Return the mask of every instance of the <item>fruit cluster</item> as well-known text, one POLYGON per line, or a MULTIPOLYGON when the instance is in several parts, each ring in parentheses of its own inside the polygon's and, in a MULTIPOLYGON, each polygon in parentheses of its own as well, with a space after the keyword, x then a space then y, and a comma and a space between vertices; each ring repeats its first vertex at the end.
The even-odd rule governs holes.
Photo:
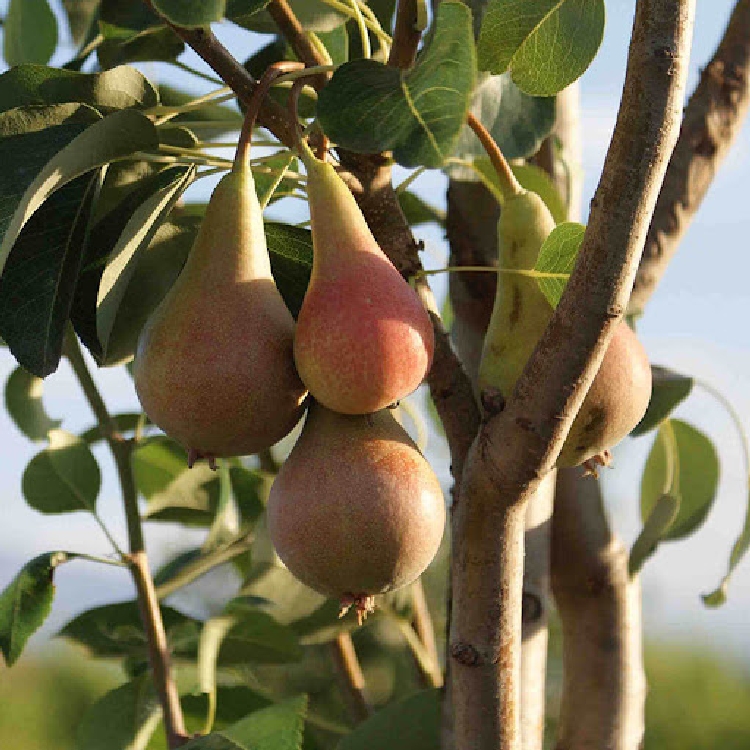
POLYGON ((147 322, 139 339, 133 372, 140 403, 153 422, 188 448, 193 457, 247 455, 268 448, 290 432, 310 404, 302 433, 272 486, 268 504, 268 529, 279 556, 295 576, 319 592, 355 606, 360 616, 372 608, 372 596, 410 583, 422 573, 437 552, 445 525, 445 505, 439 482, 418 449, 387 408, 416 389, 430 368, 434 345, 432 324, 418 297, 379 248, 349 190, 330 165, 305 152, 314 254, 312 274, 296 326, 272 278, 261 213, 250 168, 240 159, 214 190, 193 248, 180 277, 147 322))

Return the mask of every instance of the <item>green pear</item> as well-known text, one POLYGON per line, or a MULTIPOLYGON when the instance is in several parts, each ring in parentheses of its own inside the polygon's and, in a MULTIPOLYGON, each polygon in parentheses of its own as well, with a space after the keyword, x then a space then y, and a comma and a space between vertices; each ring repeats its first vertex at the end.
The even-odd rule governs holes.
MULTIPOLYGON (((492 314, 485 339, 479 372, 478 385, 481 403, 489 411, 499 411, 509 396, 553 313, 553 309, 533 277, 511 273, 534 268, 542 245, 555 226, 554 220, 541 198, 533 192, 522 191, 504 201, 498 226, 499 267, 510 273, 500 271, 492 314)), ((600 463, 608 463, 608 450, 635 428, 645 412, 651 395, 651 372, 647 355, 636 336, 623 321, 616 329, 599 370, 573 424, 557 462, 558 467, 574 466, 593 460, 600 463)))
POLYGON ((282 561, 299 580, 326 596, 338 597, 344 606, 355 604, 361 614, 369 611, 372 596, 403 587, 417 578, 435 557, 443 534, 446 514, 444 499, 439 482, 422 454, 388 409, 366 415, 342 415, 312 401, 302 433, 271 487, 267 510, 269 535, 282 561))
POLYGON ((284 437, 301 417, 306 391, 296 372, 293 360, 294 321, 273 281, 261 214, 250 166, 238 165, 218 183, 207 207, 205 216, 182 273, 141 330, 132 371, 139 399, 150 419, 195 455, 209 457, 252 454, 266 448, 284 437))
POLYGON ((298 317, 294 348, 295 361, 302 380, 316 399, 333 410, 346 414, 361 414, 373 412, 392 404, 415 390, 423 380, 431 364, 434 347, 432 324, 417 295, 378 246, 352 194, 331 165, 316 159, 311 155, 302 155, 306 166, 314 255, 311 279, 298 317))

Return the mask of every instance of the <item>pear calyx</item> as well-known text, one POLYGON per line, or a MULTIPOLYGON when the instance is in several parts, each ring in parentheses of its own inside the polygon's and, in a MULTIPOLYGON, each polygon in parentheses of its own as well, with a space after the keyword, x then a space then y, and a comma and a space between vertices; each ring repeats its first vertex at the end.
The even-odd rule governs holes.
POLYGON ((369 415, 342 415, 312 401, 302 433, 271 487, 267 510, 269 534, 280 558, 298 579, 320 593, 340 599, 343 608, 354 605, 361 615, 372 604, 371 597, 406 585, 416 579, 435 557, 443 534, 446 511, 440 483, 416 446, 388 409, 369 415))

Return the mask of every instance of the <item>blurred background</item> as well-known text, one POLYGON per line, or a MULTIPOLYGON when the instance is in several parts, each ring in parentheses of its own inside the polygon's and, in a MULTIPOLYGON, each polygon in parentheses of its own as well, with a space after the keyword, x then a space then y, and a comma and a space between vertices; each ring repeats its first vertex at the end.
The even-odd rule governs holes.
MULTIPOLYGON (((743 524, 748 495, 739 437, 727 413, 709 396, 697 389, 675 414, 708 434, 718 448, 721 464, 720 488, 711 514, 698 533, 683 541, 664 544, 642 570, 648 682, 646 748, 697 750, 750 748, 750 561, 742 562, 731 581, 728 602, 720 609, 705 609, 699 596, 715 588, 726 569, 729 552, 743 524)), ((747 209, 747 182, 750 175, 750 128, 746 125, 638 327, 652 361, 703 380, 722 392, 733 404, 747 430, 750 425, 750 342, 747 283, 750 272, 750 213, 747 209)), ((73 731, 87 705, 123 679, 118 668, 91 660, 53 637, 65 622, 85 608, 133 597, 130 579, 122 570, 77 561, 59 571, 52 614, 12 671, 0 666, 0 748, 38 750, 73 748, 73 731)), ((0 412, 0 591, 33 556, 58 549, 102 554, 109 550, 98 526, 85 514, 41 516, 24 505, 20 482, 25 465, 39 448, 20 435, 4 411, 0 412)), ((607 0, 608 18, 604 41, 597 58, 581 80, 585 207, 593 194, 617 112, 634 4, 631 0, 607 0)), ((626 440, 615 452, 615 467, 604 474, 604 490, 613 525, 629 546, 639 531, 639 478, 654 434, 638 440, 626 440)), ((45 383, 45 404, 52 418, 64 418, 63 429, 79 432, 94 422, 65 361, 45 383)), ((355 635, 369 683, 379 704, 399 693, 398 665, 379 654, 375 644, 392 636, 375 626, 355 635)), ((713 52, 734 3, 725 0, 698 3, 689 92, 713 52)), ((199 541, 203 533, 165 524, 147 526, 148 551, 155 566, 199 541)), ((126 538, 113 465, 104 448, 96 447, 104 477, 98 509, 119 540, 126 538)), ((137 404, 131 381, 122 367, 95 374, 111 411, 133 411, 137 404)), ((139 65, 148 78, 200 94, 212 86, 166 64, 139 65)), ((418 392, 411 399, 430 426, 427 456, 448 489, 447 449, 427 417, 425 393, 418 392)), ((270 39, 226 24, 216 26, 217 34, 241 60, 270 39)), ((440 229, 430 225, 416 231, 426 244, 425 266, 436 269, 446 265, 447 246, 440 229)), ((446 181, 440 173, 430 172, 417 179, 413 189, 430 203, 444 209, 446 181)), ((61 42, 52 64, 62 64, 75 53, 59 1, 54 2, 61 42)), ((559 640, 553 635, 550 657, 550 708, 553 715, 560 681, 559 640)), ((230 583, 214 577, 200 606, 208 613, 232 591, 230 583)), ((293 222, 305 219, 303 204, 284 200, 269 210, 273 218, 293 222)), ((436 607, 445 572, 444 556, 428 574, 428 593, 436 607)), ((213 184, 206 178, 188 191, 187 200, 206 200, 213 184)), ((0 348, 0 381, 5 381, 16 365, 8 351, 0 348)), ((445 278, 433 275, 431 282, 440 300, 445 297, 445 278)), ((201 61, 189 50, 182 60, 203 70, 201 61)), ((5 15, 7 0, 0 1, 0 16, 5 15)))

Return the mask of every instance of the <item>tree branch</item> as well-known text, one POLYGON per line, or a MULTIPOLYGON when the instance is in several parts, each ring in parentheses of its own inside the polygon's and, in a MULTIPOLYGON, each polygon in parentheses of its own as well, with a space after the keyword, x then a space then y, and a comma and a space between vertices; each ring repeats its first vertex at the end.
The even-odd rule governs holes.
POLYGON ((559 471, 552 535, 552 588, 562 622, 563 638, 563 694, 556 746, 557 750, 590 750, 601 748, 616 750, 639 750, 643 739, 646 684, 642 661, 640 585, 637 578, 630 580, 628 572, 628 552, 609 529, 597 479, 583 478, 580 468, 559 471))
POLYGON ((641 314, 666 269, 721 165, 740 131, 750 103, 750 0, 738 0, 722 39, 711 60, 702 72, 700 80, 686 107, 680 136, 671 158, 649 230, 629 307, 629 313, 641 314))
POLYGON ((399 0, 397 7, 392 46, 388 61, 388 66, 404 69, 409 69, 414 65, 422 32, 419 22, 419 3, 425 0, 399 0))
POLYGON ((150 663, 155 687, 160 701, 169 749, 178 748, 189 739, 186 734, 178 692, 170 671, 170 660, 165 631, 160 610, 146 556, 137 499, 137 491, 132 471, 132 442, 123 440, 118 431, 116 423, 109 413, 83 357, 82 350, 71 327, 66 331, 65 352, 87 400, 99 423, 100 429, 114 457, 120 482, 127 524, 130 551, 127 560, 136 588, 139 607, 148 645, 150 663))
POLYGON ((518 684, 520 664, 521 604, 523 556, 523 516, 527 503, 553 465, 601 361, 615 327, 624 312, 667 161, 677 137, 694 8, 692 0, 639 0, 630 48, 626 80, 616 126, 576 266, 561 301, 503 410, 484 424, 469 453, 453 523, 453 613, 450 638, 456 742, 457 750, 516 750, 519 746, 518 684))

